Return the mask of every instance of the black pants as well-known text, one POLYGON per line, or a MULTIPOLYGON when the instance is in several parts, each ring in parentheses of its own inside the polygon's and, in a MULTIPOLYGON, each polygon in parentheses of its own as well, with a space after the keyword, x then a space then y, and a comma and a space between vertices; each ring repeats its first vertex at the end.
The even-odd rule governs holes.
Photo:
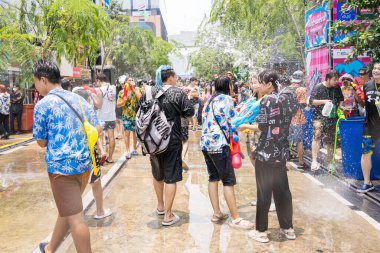
POLYGON ((261 232, 265 232, 268 228, 268 213, 270 208, 272 193, 275 201, 277 215, 281 228, 288 229, 293 227, 292 220, 293 211, 292 204, 292 196, 289 187, 286 166, 286 162, 274 163, 264 162, 256 160, 255 168, 257 189, 257 201, 256 224, 256 229, 261 232))
POLYGON ((22 109, 20 110, 12 110, 11 108, 10 117, 10 128, 12 133, 16 132, 15 131, 14 126, 14 121, 16 117, 17 119, 17 127, 18 125, 17 131, 21 131, 22 125, 22 109))
POLYGON ((0 113, 0 134, 9 134, 9 115, 5 115, 0 113))

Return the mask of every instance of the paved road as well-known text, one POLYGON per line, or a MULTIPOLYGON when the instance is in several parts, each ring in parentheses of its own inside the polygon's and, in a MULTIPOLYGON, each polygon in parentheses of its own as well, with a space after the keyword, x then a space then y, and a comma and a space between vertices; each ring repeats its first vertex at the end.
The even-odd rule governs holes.
MULTIPOLYGON (((228 223, 214 224, 210 221, 212 210, 207 193, 207 173, 198 143, 199 134, 191 133, 190 149, 188 162, 191 168, 190 172, 184 174, 184 180, 178 186, 178 191, 174 207, 175 212, 181 216, 182 221, 174 227, 166 228, 161 227, 161 218, 157 217, 154 211, 156 206, 149 161, 147 157, 140 156, 129 161, 120 171, 105 191, 105 206, 110 207, 115 212, 113 216, 102 221, 96 221, 91 218, 95 211, 92 206, 86 214, 86 219, 90 227, 91 237, 94 252, 276 252, 377 252, 380 241, 380 225, 374 220, 342 198, 338 189, 320 184, 311 177, 291 169, 288 174, 294 203, 294 225, 298 238, 294 241, 287 241, 279 235, 276 213, 271 213, 269 222, 271 243, 263 245, 248 238, 247 232, 229 228, 228 223)), ((56 211, 49 186, 43 161, 43 153, 35 144, 31 145, 1 157, 0 173, 13 179, 13 184, 0 194, 0 235, 0 252, 31 252, 38 243, 48 235, 53 227, 56 211)), ((255 207, 250 206, 250 202, 255 199, 256 189, 253 169, 248 160, 244 160, 243 168, 237 171, 238 184, 236 188, 238 205, 242 217, 255 221, 255 207)), ((61 252, 75 252, 75 248, 67 238, 67 247, 62 248, 61 252)), ((223 209, 228 210, 224 201, 221 199, 223 209)), ((123 146, 119 140, 119 156, 123 146)), ((346 195, 352 191, 347 188, 346 195)))

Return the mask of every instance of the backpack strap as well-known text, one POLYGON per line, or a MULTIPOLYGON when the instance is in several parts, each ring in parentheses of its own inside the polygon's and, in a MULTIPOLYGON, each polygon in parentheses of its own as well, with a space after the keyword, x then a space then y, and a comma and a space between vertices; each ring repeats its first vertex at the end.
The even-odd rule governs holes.
POLYGON ((152 94, 152 86, 147 86, 145 90, 146 97, 146 101, 152 100, 153 99, 152 94))
POLYGON ((84 120, 83 119, 80 115, 73 107, 70 103, 61 96, 57 94, 51 94, 49 95, 54 95, 58 97, 64 102, 65 102, 68 107, 74 112, 76 116, 80 119, 80 120, 82 124, 84 120))

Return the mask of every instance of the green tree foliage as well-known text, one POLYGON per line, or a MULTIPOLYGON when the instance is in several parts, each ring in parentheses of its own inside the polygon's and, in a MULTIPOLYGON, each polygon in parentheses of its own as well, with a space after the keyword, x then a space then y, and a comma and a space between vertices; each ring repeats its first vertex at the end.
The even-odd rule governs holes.
POLYGON ((380 0, 347 0, 344 9, 350 8, 354 8, 357 10, 367 9, 371 10, 373 14, 360 20, 356 22, 352 21, 348 23, 347 22, 337 21, 332 25, 332 30, 336 32, 341 32, 344 34, 352 34, 349 36, 337 45, 341 47, 347 46, 351 46, 353 50, 351 54, 347 58, 347 60, 350 60, 366 53, 374 61, 380 59, 380 21, 379 17, 380 13, 380 0))
POLYGON ((118 45, 114 47, 114 48, 110 54, 117 71, 117 75, 121 75, 127 73, 135 77, 140 78, 150 76, 154 76, 156 70, 160 65, 169 64, 169 60, 168 55, 172 49, 171 44, 158 37, 155 37, 151 31, 144 30, 135 25, 131 25, 121 30, 118 36, 118 45))
POLYGON ((238 47, 242 49, 246 48, 248 43, 256 45, 256 48, 266 48, 270 47, 270 50, 266 50, 267 59, 274 51, 278 51, 285 56, 291 58, 296 57, 305 63, 303 37, 304 39, 304 0, 299 0, 215 0, 210 19, 212 23, 218 23, 230 33, 237 38, 238 47))
POLYGON ((222 50, 215 48, 202 48, 193 54, 190 59, 190 63, 194 68, 196 72, 196 76, 202 79, 208 80, 212 79, 214 74, 222 75, 226 73, 227 71, 231 71, 233 67, 233 63, 234 59, 232 54, 224 52, 222 50))
POLYGON ((83 55, 88 56, 93 63, 95 60, 100 41, 105 40, 109 35, 109 28, 110 20, 106 12, 99 6, 94 4, 88 0, 37 0, 33 1, 21 0, 16 4, 9 4, 2 10, 9 11, 8 19, 0 29, 1 46, 0 51, 1 62, 6 62, 10 65, 18 65, 23 72, 21 76, 26 77, 32 66, 35 61, 42 58, 55 58, 59 63, 62 56, 68 60, 74 62, 83 55))

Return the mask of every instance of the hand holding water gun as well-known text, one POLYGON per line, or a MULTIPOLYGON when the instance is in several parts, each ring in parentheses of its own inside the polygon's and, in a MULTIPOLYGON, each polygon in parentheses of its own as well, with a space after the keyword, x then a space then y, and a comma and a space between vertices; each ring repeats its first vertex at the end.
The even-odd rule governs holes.
POLYGON ((358 95, 361 100, 363 101, 365 100, 365 96, 363 91, 359 88, 358 84, 357 84, 353 82, 351 82, 351 84, 354 89, 358 95))
POLYGON ((241 125, 246 124, 251 124, 255 122, 255 118, 259 115, 260 111, 260 100, 250 99, 246 101, 245 100, 244 104, 240 105, 239 106, 238 114, 236 116, 232 121, 232 126, 236 128, 237 128, 241 125))
POLYGON ((232 165, 234 169, 238 169, 241 168, 242 164, 242 154, 240 146, 239 139, 236 129, 237 128, 231 128, 230 133, 230 138, 229 136, 230 142, 231 155, 232 165))

